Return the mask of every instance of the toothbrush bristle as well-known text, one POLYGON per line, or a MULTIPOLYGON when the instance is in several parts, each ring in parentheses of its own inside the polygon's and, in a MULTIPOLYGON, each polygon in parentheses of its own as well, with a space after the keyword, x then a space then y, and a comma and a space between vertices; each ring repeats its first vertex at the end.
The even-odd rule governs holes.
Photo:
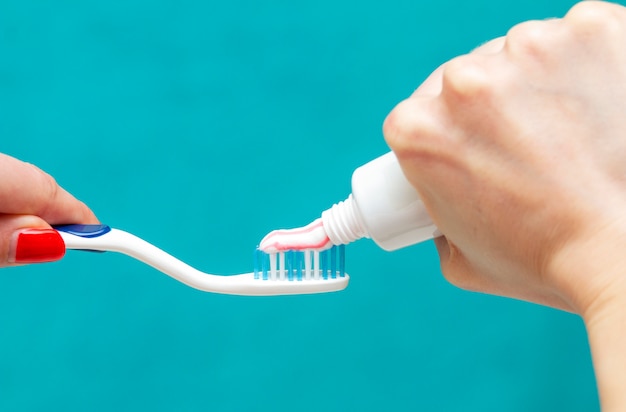
POLYGON ((339 277, 345 277, 345 245, 339 245, 320 252, 311 250, 299 251, 289 251, 273 253, 266 253, 257 248, 254 254, 254 279, 276 281, 298 281, 318 279, 335 279, 339 277))

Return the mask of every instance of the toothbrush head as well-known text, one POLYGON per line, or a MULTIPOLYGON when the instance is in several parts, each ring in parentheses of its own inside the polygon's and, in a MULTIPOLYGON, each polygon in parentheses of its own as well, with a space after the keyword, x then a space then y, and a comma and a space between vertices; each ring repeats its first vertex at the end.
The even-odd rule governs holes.
POLYGON ((272 253, 267 253, 257 248, 254 257, 254 275, 255 279, 269 280, 286 280, 290 281, 323 280, 342 278, 346 277, 345 270, 345 245, 338 245, 322 251, 312 250, 305 250, 301 251, 291 250, 272 253))
POLYGON ((254 254, 254 278, 259 287, 275 288, 281 286, 285 288, 284 292, 288 294, 295 293, 312 293, 336 291, 344 289, 348 285, 349 277, 345 272, 345 245, 338 245, 322 251, 312 250, 297 251, 293 250, 271 253, 267 253, 257 248, 254 254))
POLYGON ((323 251, 310 250, 296 251, 284 251, 273 253, 266 253, 257 248, 254 253, 254 272, 225 276, 219 276, 202 273, 190 274, 188 268, 184 273, 171 270, 161 270, 184 283, 200 290, 220 293, 253 296, 295 295, 324 293, 338 291, 345 289, 349 282, 349 277, 345 270, 345 245, 339 245, 323 251))
POLYGON ((281 289, 279 294, 320 293, 341 290, 347 286, 350 277, 345 273, 345 244, 334 245, 327 234, 321 218, 302 228, 274 230, 263 238, 254 255, 254 277, 257 287, 270 290, 281 289))

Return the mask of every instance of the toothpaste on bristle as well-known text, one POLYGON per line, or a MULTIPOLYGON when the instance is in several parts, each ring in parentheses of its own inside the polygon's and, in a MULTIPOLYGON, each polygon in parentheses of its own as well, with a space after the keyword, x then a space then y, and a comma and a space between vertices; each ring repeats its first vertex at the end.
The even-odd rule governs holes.
POLYGON ((276 253, 291 250, 301 251, 308 250, 315 250, 320 251, 328 249, 333 245, 326 232, 321 218, 314 221, 308 225, 300 228, 274 230, 264 237, 259 246, 259 249, 266 253, 276 253))
POLYGON ((290 250, 301 251, 307 250, 322 251, 330 248, 334 245, 347 244, 364 237, 369 237, 361 221, 352 196, 349 196, 346 200, 338 203, 322 213, 322 217, 301 228, 275 230, 265 236, 259 245, 259 249, 266 253, 276 253, 290 250))

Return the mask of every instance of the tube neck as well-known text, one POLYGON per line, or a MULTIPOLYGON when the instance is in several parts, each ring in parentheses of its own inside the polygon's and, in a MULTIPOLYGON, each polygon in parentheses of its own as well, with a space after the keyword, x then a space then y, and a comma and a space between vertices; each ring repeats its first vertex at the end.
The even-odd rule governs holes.
POLYGON ((329 209, 322 213, 322 219, 324 228, 331 242, 336 245, 348 244, 364 237, 369 237, 359 212, 356 202, 351 194, 347 199, 334 205, 329 209))

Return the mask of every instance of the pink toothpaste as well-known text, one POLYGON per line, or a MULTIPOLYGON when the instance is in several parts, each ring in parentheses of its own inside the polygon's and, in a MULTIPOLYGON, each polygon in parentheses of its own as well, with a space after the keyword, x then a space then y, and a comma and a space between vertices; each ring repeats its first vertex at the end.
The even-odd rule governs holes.
POLYGON ((309 250, 315 250, 320 251, 328 249, 333 245, 326 232, 321 217, 306 226, 301 228, 276 230, 271 232, 263 238, 258 248, 266 253, 273 253, 282 252, 290 250, 302 251, 309 250))

